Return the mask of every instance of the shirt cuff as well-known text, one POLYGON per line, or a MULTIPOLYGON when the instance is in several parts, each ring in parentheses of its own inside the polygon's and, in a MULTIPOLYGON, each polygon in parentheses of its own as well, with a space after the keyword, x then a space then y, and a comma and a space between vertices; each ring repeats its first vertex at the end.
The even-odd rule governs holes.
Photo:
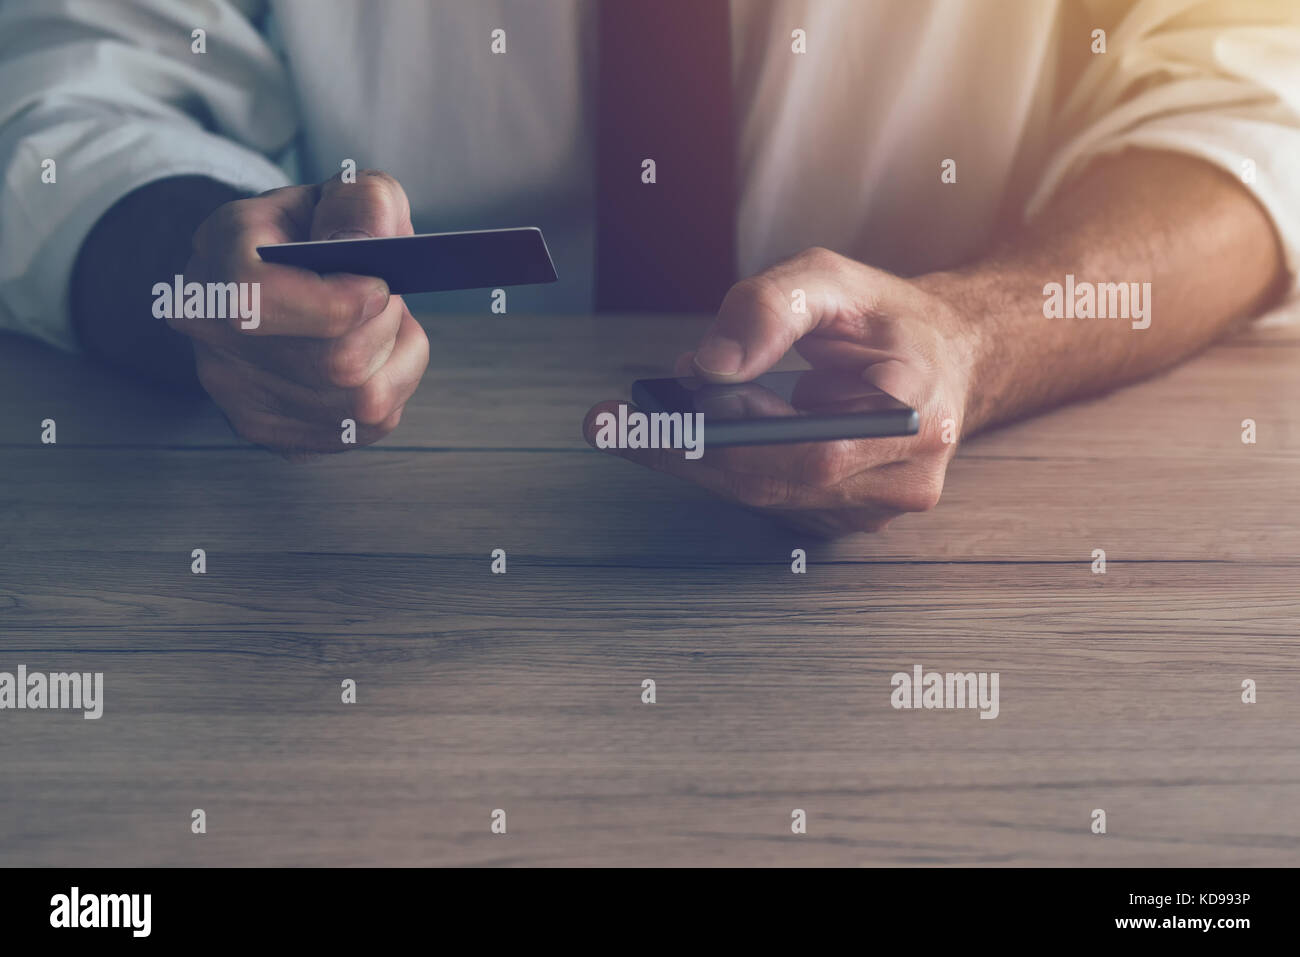
POLYGON ((1055 193, 1094 159, 1130 148, 1170 151, 1198 157, 1234 176, 1256 199, 1272 221, 1281 245, 1288 281, 1283 307, 1300 302, 1300 130, 1255 118, 1216 113, 1185 113, 1150 120, 1122 132, 1076 141, 1055 157, 1024 210, 1027 218, 1040 213, 1055 193))
POLYGON ((133 121, 114 125, 100 119, 79 125, 70 150, 49 153, 58 159, 56 183, 36 183, 20 192, 7 188, 5 208, 0 209, 0 234, 33 237, 28 244, 10 244, 0 259, 0 325, 72 352, 79 348, 71 322, 69 284, 80 247, 99 218, 121 198, 148 183, 173 176, 202 175, 252 194, 289 184, 285 173, 257 152, 197 128, 133 121))

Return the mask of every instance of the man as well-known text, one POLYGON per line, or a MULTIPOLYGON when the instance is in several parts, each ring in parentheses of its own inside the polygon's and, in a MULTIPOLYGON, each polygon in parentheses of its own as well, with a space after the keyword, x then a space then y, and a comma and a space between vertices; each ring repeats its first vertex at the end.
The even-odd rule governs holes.
MULTIPOLYGON (((875 528, 902 512, 933 507, 958 436, 1138 379, 1180 361, 1295 289, 1300 205, 1300 6, 1281 0, 813 0, 431 1, 283 0, 269 4, 6 0, 0 13, 0 158, 6 170, 0 212, 0 322, 167 381, 196 376, 242 436, 287 453, 337 450, 340 417, 355 417, 363 444, 392 431, 426 367, 429 341, 400 298, 365 276, 319 277, 259 262, 252 249, 262 243, 425 230, 540 224, 555 246, 559 286, 512 291, 512 311, 714 309, 717 321, 681 368, 724 383, 758 376, 793 346, 811 363, 849 369, 920 410, 921 434, 910 438, 717 451, 696 462, 666 451, 619 453, 828 532, 875 528), (177 271, 188 280, 261 282, 260 327, 152 319, 145 292, 177 271), (1076 283, 1138 291, 1121 318, 1054 318, 1044 290, 1076 283), (57 162, 57 183, 39 183, 44 160, 57 162), (352 184, 336 174, 350 162, 364 170, 352 184)), ((482 297, 446 296, 444 308, 483 310, 482 297)))

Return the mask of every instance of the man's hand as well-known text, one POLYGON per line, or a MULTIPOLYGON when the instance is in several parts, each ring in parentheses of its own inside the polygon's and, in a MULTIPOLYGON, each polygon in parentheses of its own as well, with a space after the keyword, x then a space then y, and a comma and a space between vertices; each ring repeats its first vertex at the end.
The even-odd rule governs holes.
MULTIPOLYGON (((768 369, 792 343, 814 365, 850 369, 919 410, 921 431, 916 437, 708 451, 706 419, 704 458, 689 462, 678 452, 618 450, 623 456, 698 482, 715 491, 831 534, 879 527, 895 515, 935 505, 954 446, 942 437, 962 436, 1145 378, 1188 357, 1276 300, 1290 284, 1281 245, 1267 215, 1236 176, 1192 156, 1133 149, 1099 158, 1064 188, 1036 220, 990 240, 987 256, 960 268, 906 281, 822 250, 810 250, 732 288, 700 350, 678 370, 721 382, 746 380, 768 369), (1151 283, 1154 317, 1144 328, 1105 319, 1048 320, 1043 311, 1045 283, 1061 282, 1069 273, 1097 282, 1151 283), (793 289, 807 293, 808 314, 792 312, 793 289)), ((604 403, 588 414, 587 434, 592 441, 594 415, 617 403, 604 403)))
POLYGON ((193 338, 198 379, 241 436, 293 458, 315 452, 337 452, 353 447, 342 442, 342 420, 352 418, 356 424, 356 445, 370 444, 393 431, 430 358, 427 335, 381 279, 347 274, 321 276, 306 270, 260 261, 257 246, 295 241, 413 234, 407 197, 397 181, 380 172, 363 171, 349 184, 334 178, 316 186, 287 187, 218 207, 194 233, 194 252, 184 270, 184 281, 260 283, 260 320, 256 327, 244 328, 238 315, 227 320, 188 318, 168 319, 169 326, 193 338))
MULTIPOLYGON (((679 450, 613 449, 614 454, 695 482, 730 499, 772 513, 788 523, 826 535, 878 529, 903 512, 930 510, 938 501, 955 444, 942 438, 961 435, 978 351, 975 328, 949 304, 916 284, 816 247, 732 287, 697 351, 679 358, 678 375, 694 374, 717 383, 748 381, 772 368, 792 346, 815 367, 851 372, 918 410, 921 428, 915 436, 758 447, 709 448, 706 414, 703 457, 692 462, 679 450), (807 312, 794 311, 795 290, 803 290, 807 312)), ((594 446, 596 415, 617 408, 618 402, 603 402, 589 411, 583 431, 594 446)))

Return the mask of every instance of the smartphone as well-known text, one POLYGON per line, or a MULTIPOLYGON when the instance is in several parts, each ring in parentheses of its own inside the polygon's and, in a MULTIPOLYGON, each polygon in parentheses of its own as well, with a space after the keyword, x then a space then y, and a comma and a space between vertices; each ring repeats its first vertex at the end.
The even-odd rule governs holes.
POLYGON ((540 228, 534 227, 511 228, 424 234, 409 236, 298 242, 261 246, 256 249, 262 261, 308 269, 322 274, 343 272, 383 278, 394 295, 554 282, 558 276, 540 228))
POLYGON ((917 411, 854 375, 829 369, 766 373, 747 383, 718 385, 692 377, 636 380, 631 387, 632 401, 644 412, 702 413, 706 443, 709 447, 779 444, 908 435, 916 434, 920 425, 917 411))

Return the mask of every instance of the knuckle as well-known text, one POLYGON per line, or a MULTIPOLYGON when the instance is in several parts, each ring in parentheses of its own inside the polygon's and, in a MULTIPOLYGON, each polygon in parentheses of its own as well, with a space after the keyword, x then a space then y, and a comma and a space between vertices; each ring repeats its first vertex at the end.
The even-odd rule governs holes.
POLYGON ((250 200, 236 200, 221 205, 211 212, 200 224, 192 236, 191 245, 194 251, 200 253, 211 251, 217 252, 228 246, 232 235, 236 234, 248 223, 250 214, 247 205, 250 200))
POLYGON ((829 488, 839 483, 841 476, 840 458, 833 448, 826 448, 819 446, 809 453, 803 465, 801 478, 805 484, 819 488, 829 488))
POLYGON ((744 477, 733 482, 731 492, 734 498, 743 505, 754 508, 773 508, 784 504, 789 500, 788 492, 780 487, 780 483, 762 478, 744 477))
POLYGON ((370 435, 367 440, 366 444, 370 444, 389 435, 397 428, 403 411, 403 407, 399 407, 390 412, 384 419, 366 428, 370 435))
POLYGON ((397 179, 382 170, 367 169, 359 172, 355 186, 360 188, 360 195, 368 206, 382 213, 391 214, 404 221, 409 218, 408 200, 403 188, 397 179))
POLYGON ((407 198, 403 187, 397 179, 385 171, 376 169, 366 169, 361 172, 357 182, 364 182, 383 193, 385 197, 399 209, 405 209, 407 204, 407 198))
POLYGON ((761 311, 769 309, 784 310, 787 304, 786 294, 772 278, 761 273, 745 278, 733 285, 726 298, 730 301, 727 305, 746 311, 761 311))
MULTIPOLYGON (((237 309, 218 321, 241 336, 254 337, 264 334, 269 329, 273 330, 279 327, 285 311, 281 306, 273 302, 259 301, 254 320, 244 318, 237 309)), ((241 282, 242 280, 232 279, 231 282, 241 282)))
POLYGON ((238 436, 257 445, 269 447, 275 445, 275 435, 267 422, 255 416, 247 416, 236 410, 227 410, 226 415, 232 429, 238 436))
POLYGON ((394 403, 391 389, 381 376, 376 376, 361 386, 353 390, 351 405, 353 416, 360 425, 377 426, 384 422, 394 410, 394 403))
POLYGON ((908 350, 909 344, 915 341, 916 323, 905 321, 882 307, 881 290, 875 286, 860 291, 854 302, 859 315, 870 317, 870 333, 881 349, 891 352, 897 352, 908 350))
POLYGON ((213 210, 200 225, 195 234, 195 238, 207 242, 214 239, 220 234, 231 230, 235 213, 235 202, 229 202, 222 205, 213 210))
POLYGON ((798 257, 804 266, 811 269, 829 271, 838 269, 842 261, 842 257, 830 249, 820 246, 812 246, 802 251, 798 257))
POLYGON ((347 297, 339 295, 334 295, 329 298, 323 319, 325 328, 323 330, 328 337, 333 338, 341 336, 350 328, 357 317, 358 311, 353 302, 347 297))
POLYGON ((373 185, 388 190, 401 188, 396 178, 384 170, 375 168, 365 168, 357 172, 357 184, 373 185))
POLYGON ((327 349, 325 363, 325 378, 330 385, 341 388, 354 388, 363 385, 369 377, 370 369, 370 358, 362 348, 336 343, 327 349))
POLYGON ((431 349, 427 334, 421 325, 415 323, 419 335, 415 336, 416 347, 420 356, 420 373, 422 376, 427 367, 430 359, 431 349))
POLYGON ((222 214, 219 223, 226 228, 237 232, 245 230, 255 222, 260 204, 257 198, 251 198, 232 201, 219 208, 218 213, 222 214))
POLYGON ((362 204, 369 208, 387 211, 394 205, 393 193, 385 180, 373 177, 358 177, 353 194, 357 203, 362 204))
POLYGON ((892 504, 901 511, 910 512, 922 512, 931 510, 938 504, 942 492, 943 482, 941 477, 928 475, 909 482, 906 488, 901 490, 892 504))

